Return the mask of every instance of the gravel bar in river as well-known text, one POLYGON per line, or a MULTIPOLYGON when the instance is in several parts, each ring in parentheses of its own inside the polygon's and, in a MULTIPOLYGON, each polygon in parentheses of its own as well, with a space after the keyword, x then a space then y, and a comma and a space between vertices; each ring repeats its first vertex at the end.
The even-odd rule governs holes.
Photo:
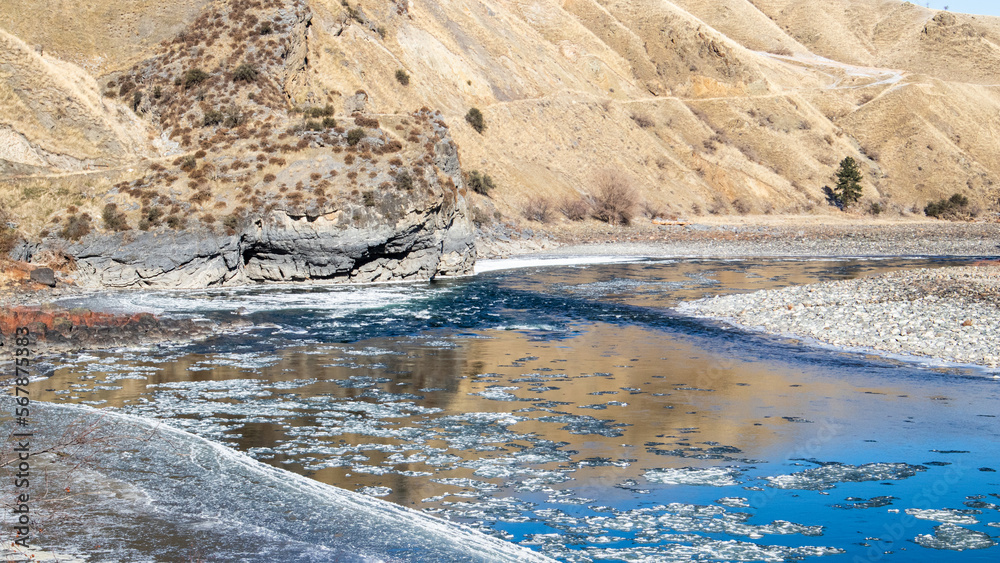
POLYGON ((869 349, 896 354, 932 357, 951 362, 996 368, 1000 362, 1000 266, 994 265, 970 266, 900 271, 868 277, 709 298, 683 303, 678 308, 679 312, 696 316, 720 318, 741 327, 762 329, 770 333, 813 339, 837 346, 869 349))

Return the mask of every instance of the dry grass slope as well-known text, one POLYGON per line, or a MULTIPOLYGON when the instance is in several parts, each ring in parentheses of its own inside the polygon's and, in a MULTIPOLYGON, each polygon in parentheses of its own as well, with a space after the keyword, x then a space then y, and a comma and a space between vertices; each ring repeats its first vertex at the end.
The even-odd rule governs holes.
MULTIPOLYGON (((675 217, 712 213, 840 213, 828 205, 823 191, 841 159, 852 155, 864 171, 862 210, 877 202, 890 214, 906 213, 959 191, 983 209, 996 209, 1000 176, 1000 92, 994 82, 1000 67, 1000 19, 946 13, 895 0, 845 0, 833 6, 814 0, 466 0, 370 3, 353 0, 219 0, 214 3, 176 0, 156 5, 139 2, 128 13, 146 18, 146 31, 102 43, 75 42, 53 28, 46 29, 61 58, 80 63, 104 49, 112 54, 94 71, 99 89, 84 72, 38 54, 16 39, 6 39, 13 72, 0 83, 0 134, 10 138, 7 160, 21 163, 17 171, 62 172, 73 168, 44 154, 71 154, 82 163, 118 157, 116 182, 125 181, 143 210, 169 189, 174 194, 160 204, 175 215, 189 206, 221 216, 301 192, 329 202, 373 189, 360 183, 373 169, 343 168, 335 178, 325 168, 316 180, 297 163, 339 149, 356 110, 381 123, 369 129, 380 145, 399 143, 419 161, 437 120, 448 124, 465 166, 491 175, 498 186, 488 196, 470 195, 483 209, 496 209, 516 221, 539 196, 553 204, 593 195, 595 177, 603 168, 618 168, 632 178, 643 206, 675 217), (59 96, 68 91, 90 104, 69 133, 45 127, 44 116, 63 110, 59 96), (480 135, 463 118, 472 106, 482 110, 487 127, 480 135), (41 103, 29 107, 22 82, 30 79, 41 103), (169 141, 156 148, 142 132, 144 126, 169 141), (168 158, 142 162, 156 150, 172 152, 168 158), (410 77, 405 88, 395 78, 400 69, 410 77), (238 79, 240 69, 257 72, 252 79, 238 79), (424 106, 442 112, 416 114, 412 109, 424 106)), ((31 43, 41 41, 24 21, 24 2, 17 0, 0 9, 31 43)), ((128 210, 121 185, 106 198, 128 210)), ((88 20, 110 28, 110 19, 85 10, 88 20)), ((38 210, 72 203, 66 197, 38 210)))

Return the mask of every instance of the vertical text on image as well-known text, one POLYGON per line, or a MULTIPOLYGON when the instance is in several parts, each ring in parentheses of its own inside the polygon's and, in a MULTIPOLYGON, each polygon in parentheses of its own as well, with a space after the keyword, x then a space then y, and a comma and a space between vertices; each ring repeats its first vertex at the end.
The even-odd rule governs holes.
POLYGON ((13 355, 14 355, 14 373, 12 393, 14 397, 14 408, 13 419, 15 427, 11 433, 11 439, 14 443, 13 452, 16 458, 12 460, 15 468, 13 483, 15 490, 15 501, 13 511, 14 525, 12 530, 14 535, 14 544, 25 548, 30 547, 31 531, 30 496, 30 470, 31 440, 33 436, 30 423, 30 413, 31 401, 28 387, 31 373, 31 333, 27 327, 18 327, 15 332, 13 355))

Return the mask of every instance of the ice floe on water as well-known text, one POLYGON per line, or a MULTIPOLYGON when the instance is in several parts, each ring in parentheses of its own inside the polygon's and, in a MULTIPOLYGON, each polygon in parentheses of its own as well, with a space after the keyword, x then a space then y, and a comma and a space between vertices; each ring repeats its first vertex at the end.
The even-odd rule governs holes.
POLYGON ((918 519, 934 521, 951 524, 962 524, 969 525, 979 523, 979 520, 974 516, 982 514, 981 510, 965 509, 922 509, 908 508, 904 512, 918 519))
POLYGON ((934 549, 960 551, 991 548, 997 544, 987 533, 968 529, 951 523, 944 523, 934 528, 934 534, 920 534, 913 540, 918 544, 924 547, 934 549))
POLYGON ((782 520, 760 525, 749 524, 750 514, 739 512, 728 512, 724 507, 677 503, 628 510, 604 509, 605 515, 575 517, 555 508, 535 511, 560 533, 532 533, 522 544, 538 546, 543 553, 564 561, 581 562, 599 560, 636 561, 720 560, 737 561, 782 561, 812 556, 844 553, 842 549, 820 546, 804 546, 792 547, 754 543, 743 540, 717 540, 700 534, 726 534, 754 540, 774 535, 822 536, 823 528, 819 526, 805 526, 782 520), (601 547, 606 544, 620 544, 612 547, 601 547))
POLYGON ((884 507, 892 505, 894 500, 900 500, 896 497, 890 496, 880 496, 867 499, 852 497, 848 497, 844 503, 833 504, 833 508, 850 509, 864 509, 884 507))
POLYGON ((912 477, 919 472, 926 471, 926 467, 918 465, 912 465, 904 463, 871 463, 858 466, 834 463, 790 474, 766 477, 767 484, 772 487, 782 489, 795 489, 820 491, 835 488, 839 483, 874 481, 900 480, 912 477))
POLYGON ((741 497, 725 497, 714 501, 719 505, 732 508, 745 508, 750 506, 747 498, 741 497))
POLYGON ((722 467, 698 468, 695 467, 652 469, 643 474, 648 481, 671 485, 700 485, 721 487, 738 485, 742 482, 738 479, 743 475, 741 469, 722 467))
POLYGON ((374 497, 383 497, 387 496, 392 493, 392 489, 382 486, 376 486, 372 487, 363 487, 357 490, 359 493, 374 497))

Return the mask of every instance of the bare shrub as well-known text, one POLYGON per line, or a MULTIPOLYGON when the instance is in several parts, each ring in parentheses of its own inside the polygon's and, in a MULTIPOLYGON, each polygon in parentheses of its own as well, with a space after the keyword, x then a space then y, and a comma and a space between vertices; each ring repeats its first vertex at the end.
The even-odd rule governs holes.
POLYGON ((567 198, 560 203, 558 209, 564 216, 572 221, 581 221, 587 218, 591 212, 591 205, 584 197, 577 197, 575 198, 567 198))
POLYGON ((379 128, 379 122, 376 118, 359 115, 354 117, 355 124, 360 127, 373 128, 379 128))
POLYGON ((658 204, 645 200, 640 205, 641 213, 650 220, 660 217, 665 216, 665 212, 658 204))
POLYGON ((708 209, 708 212, 713 215, 727 214, 729 210, 729 205, 724 199, 719 196, 716 196, 711 204, 708 209))
POLYGON ((102 215, 104 225, 107 229, 115 231, 123 231, 129 229, 125 214, 118 210, 117 205, 113 203, 109 203, 103 208, 102 215))
POLYGON ((745 215, 749 214, 752 210, 752 206, 745 200, 741 198, 736 198, 732 203, 732 207, 741 215, 745 215))
POLYGON ((551 204, 548 199, 537 197, 532 197, 528 202, 523 210, 524 217, 532 221, 543 223, 547 223, 551 221, 551 204))
POLYGON ((655 122, 648 116, 644 114, 640 114, 632 114, 631 117, 634 122, 642 128, 650 128, 655 126, 655 122))
POLYGON ((65 226, 59 234, 64 239, 76 241, 85 236, 91 231, 91 218, 88 214, 84 213, 80 215, 71 215, 67 218, 65 226))
POLYGON ((8 223, 10 222, 10 216, 1 203, 0 206, 0 255, 5 255, 12 250, 20 238, 15 228, 11 227, 8 223))
POLYGON ((628 225, 631 221, 638 199, 638 195, 629 178, 622 172, 612 169, 604 169, 597 172, 594 177, 595 192, 593 199, 592 216, 596 219, 613 225, 618 224, 628 225))

